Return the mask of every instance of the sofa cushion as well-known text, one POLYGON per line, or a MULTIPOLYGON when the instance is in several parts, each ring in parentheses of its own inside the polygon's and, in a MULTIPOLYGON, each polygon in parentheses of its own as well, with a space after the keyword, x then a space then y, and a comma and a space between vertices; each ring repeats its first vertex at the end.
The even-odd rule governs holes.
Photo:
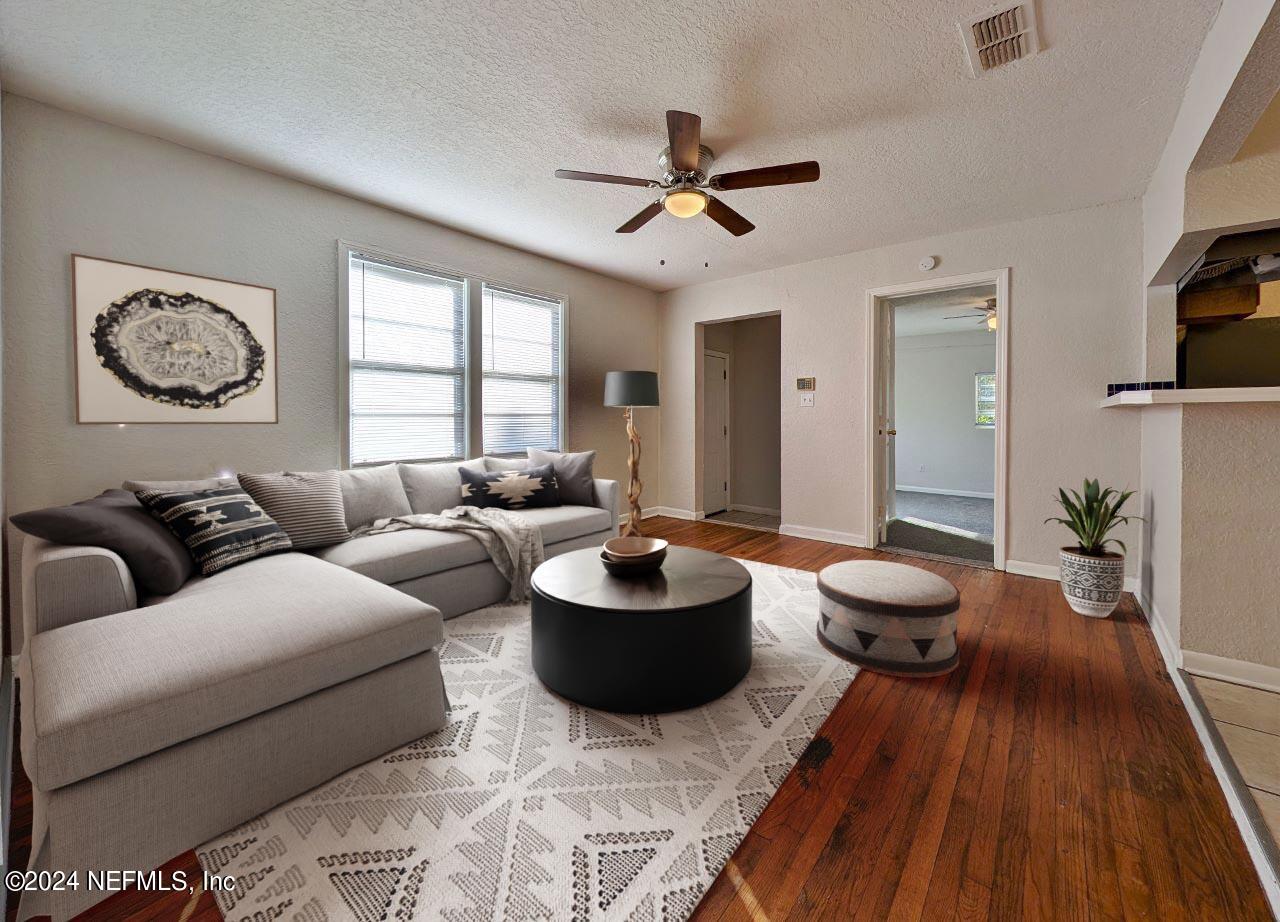
POLYGON ((258 506, 246 492, 238 486, 231 488, 184 492, 143 491, 136 494, 140 502, 186 546, 203 576, 208 576, 251 559, 291 549, 291 541, 283 529, 258 506))
POLYGON ((242 473, 239 477, 241 485, 261 508, 287 533, 295 550, 331 545, 345 540, 351 536, 346 525, 344 503, 337 470, 317 472, 283 472, 263 474, 242 473))
POLYGON ((161 603, 55 629, 29 638, 34 726, 22 728, 33 735, 33 781, 40 789, 49 791, 436 647, 443 640, 440 612, 398 591, 305 554, 288 553, 252 561, 208 578, 197 578, 161 603))
POLYGON ((462 505, 485 508, 498 508, 512 511, 561 505, 557 484, 552 466, 548 465, 493 473, 472 471, 464 468, 458 469, 462 482, 462 505))
POLYGON ((147 594, 165 594, 177 591, 194 573, 194 561, 186 546, 144 508, 133 493, 122 490, 108 490, 97 497, 67 506, 36 510, 12 516, 9 521, 28 534, 62 545, 103 547, 115 552, 124 560, 136 584, 147 594))
POLYGON ((143 481, 128 480, 122 484, 122 489, 132 493, 144 491, 183 492, 231 488, 238 487, 238 479, 234 476, 228 477, 216 477, 193 480, 143 481))
POLYGON ((485 470, 489 472, 497 472, 513 470, 525 470, 531 465, 527 458, 484 456, 483 461, 485 470))
POLYGON ((430 513, 437 514, 447 509, 462 505, 461 476, 458 469, 463 468, 475 472, 485 472, 484 459, 478 458, 461 462, 443 462, 424 464, 398 464, 399 474, 412 511, 416 514, 430 513))
POLYGON ((383 583, 391 584, 489 559, 480 542, 465 534, 421 529, 407 529, 399 531, 357 537, 341 544, 319 550, 315 554, 320 559, 356 572, 383 583))
POLYGON ((395 463, 376 467, 352 469, 339 472, 348 529, 353 530, 368 525, 381 518, 412 514, 411 508, 395 463))
POLYGON ((596 501, 594 490, 594 480, 593 467, 597 451, 575 452, 555 452, 529 448, 527 450, 530 466, 552 464, 558 486, 561 502, 565 504, 578 505, 593 505, 596 501))
POLYGON ((544 545, 549 545, 575 538, 595 532, 609 530, 611 526, 610 513, 603 509, 585 506, 560 506, 560 507, 519 510, 520 514, 537 524, 540 528, 544 545))

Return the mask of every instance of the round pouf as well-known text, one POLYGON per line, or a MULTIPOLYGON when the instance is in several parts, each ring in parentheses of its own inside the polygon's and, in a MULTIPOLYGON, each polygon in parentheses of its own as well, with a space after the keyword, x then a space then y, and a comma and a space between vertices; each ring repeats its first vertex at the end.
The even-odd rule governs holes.
POLYGON ((917 567, 885 561, 848 561, 825 567, 817 577, 820 600, 819 639, 829 650, 866 668, 895 675, 924 676, 940 675, 951 671, 957 665, 956 616, 960 601, 958 591, 947 579, 917 567))

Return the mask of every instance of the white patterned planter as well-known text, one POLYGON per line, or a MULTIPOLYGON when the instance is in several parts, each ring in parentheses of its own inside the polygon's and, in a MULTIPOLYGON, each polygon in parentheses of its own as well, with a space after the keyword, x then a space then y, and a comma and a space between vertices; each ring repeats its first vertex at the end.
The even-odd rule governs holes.
POLYGON ((1124 557, 1120 554, 1111 553, 1101 557, 1082 554, 1071 548, 1063 547, 1060 552, 1061 567, 1060 578, 1063 594, 1071 608, 1078 613, 1089 617, 1104 618, 1110 615, 1119 603, 1123 590, 1124 568, 1124 557))

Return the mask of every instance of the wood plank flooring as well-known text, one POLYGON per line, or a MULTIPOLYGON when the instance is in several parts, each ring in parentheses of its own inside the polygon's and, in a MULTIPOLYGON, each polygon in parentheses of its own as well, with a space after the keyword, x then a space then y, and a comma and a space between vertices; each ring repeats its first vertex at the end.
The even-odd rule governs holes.
MULTIPOLYGON (((959 631, 962 664, 947 677, 908 680, 862 671, 693 914, 696 921, 896 920, 1097 918, 1270 920, 1259 882, 1196 735, 1161 662, 1150 631, 1130 596, 1111 619, 1097 622, 1069 611, 1055 583, 931 561, 899 558, 950 578, 962 591, 959 631)), ((646 519, 646 531, 681 544, 788 567, 815 570, 838 560, 893 556, 722 525, 646 519)), ((100 905, 91 918, 212 922, 221 918, 211 897, 126 892, 100 905)), ((15 770, 11 867, 24 867, 29 846, 30 793, 20 767, 15 770)), ((194 853, 187 852, 166 866, 198 874, 194 853)))

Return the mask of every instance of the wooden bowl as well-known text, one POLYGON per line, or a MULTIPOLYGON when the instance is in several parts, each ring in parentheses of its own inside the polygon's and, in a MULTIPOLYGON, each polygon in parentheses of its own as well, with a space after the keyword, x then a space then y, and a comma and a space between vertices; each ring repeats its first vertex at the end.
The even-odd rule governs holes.
POLYGON ((621 561, 650 558, 660 554, 664 557, 669 543, 665 539, 633 536, 612 538, 604 543, 604 549, 608 556, 614 560, 621 561))
POLYGON ((610 575, 621 578, 637 577, 646 575, 656 572, 660 569, 666 553, 665 547, 658 555, 653 555, 649 557, 624 561, 611 558, 603 549, 600 556, 603 566, 610 575))

